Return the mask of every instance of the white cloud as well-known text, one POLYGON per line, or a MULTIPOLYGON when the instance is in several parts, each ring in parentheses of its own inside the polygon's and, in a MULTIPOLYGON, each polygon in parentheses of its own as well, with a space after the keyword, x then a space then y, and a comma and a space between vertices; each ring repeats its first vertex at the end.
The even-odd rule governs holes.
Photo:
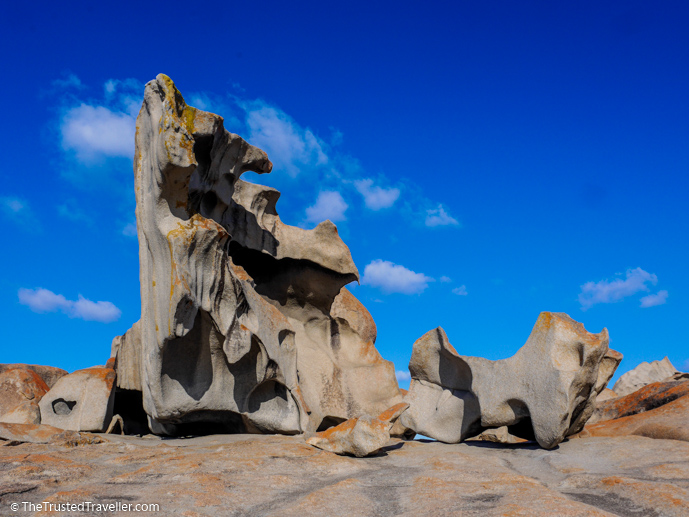
POLYGON ((606 279, 598 282, 588 282, 581 286, 581 291, 578 298, 582 310, 586 310, 592 306, 599 303, 613 303, 643 291, 648 292, 649 288, 647 284, 655 285, 658 280, 656 275, 647 272, 640 268, 626 270, 626 279, 617 278, 611 281, 606 279))
POLYGON ((687 359, 680 367, 680 369, 681 367, 683 372, 689 372, 689 359, 687 359))
POLYGON ((319 194, 315 204, 306 209, 307 221, 317 223, 328 219, 334 222, 346 220, 345 212, 348 206, 338 191, 322 191, 319 194))
POLYGON ((284 112, 261 101, 240 102, 240 106, 246 110, 246 122, 249 132, 247 140, 267 152, 277 171, 284 170, 292 177, 297 176, 302 169, 308 169, 327 164, 329 159, 324 150, 325 144, 315 136, 311 130, 303 128, 284 112))
POLYGON ((113 111, 104 106, 95 106, 82 104, 68 110, 63 117, 61 124, 62 146, 65 151, 72 151, 76 154, 76 158, 83 163, 91 163, 103 157, 120 157, 133 158, 136 125, 136 116, 130 113, 113 111))
POLYGON ((373 187, 373 181, 370 179, 362 179, 354 182, 356 188, 360 194, 364 197, 365 205, 372 210, 378 210, 391 207, 398 198, 400 194, 400 190, 396 188, 385 189, 378 186, 373 187))
POLYGON ((428 209, 425 221, 425 225, 429 227, 442 226, 459 226, 459 222, 448 213, 440 203, 436 209, 428 209))
POLYGON ((411 375, 409 371, 406 371, 398 370, 395 372, 398 382, 403 382, 410 381, 411 379, 411 375))
POLYGON ((452 279, 450 277, 446 276, 441 276, 439 280, 443 283, 451 283, 452 281, 452 279))
POLYGON ((21 304, 26 305, 33 311, 38 313, 53 312, 60 311, 72 318, 79 318, 88 321, 96 321, 106 323, 116 321, 121 315, 121 311, 112 302, 102 301, 93 302, 80 295, 76 301, 69 300, 60 294, 56 294, 49 290, 41 288, 35 289, 20 288, 18 292, 18 297, 21 304))
POLYGON ((362 284, 380 288, 383 292, 388 293, 414 294, 419 293, 425 290, 433 279, 421 273, 414 272, 400 265, 395 264, 391 262, 378 259, 373 261, 365 267, 362 280, 362 284))
POLYGON ((462 296, 467 296, 468 294, 467 290, 465 285, 462 285, 458 287, 453 289, 452 292, 457 295, 462 296))
POLYGON ((640 308, 646 308, 665 304, 667 300, 668 294, 668 290, 662 290, 655 294, 650 294, 641 298, 640 301, 640 308))

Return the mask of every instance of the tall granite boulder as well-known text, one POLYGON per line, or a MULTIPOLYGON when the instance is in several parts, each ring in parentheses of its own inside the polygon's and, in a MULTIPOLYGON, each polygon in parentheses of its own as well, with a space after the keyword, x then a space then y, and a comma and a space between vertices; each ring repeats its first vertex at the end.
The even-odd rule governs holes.
POLYGON ((358 271, 334 224, 326 220, 311 231, 283 224, 275 208, 280 194, 277 190, 243 181, 240 176, 245 172, 270 173, 273 166, 265 153, 224 128, 222 117, 188 106, 171 80, 162 74, 146 85, 142 107, 137 120, 135 163, 136 213, 140 253, 141 321, 113 342, 119 389, 141 391, 151 430, 164 434, 219 431, 298 433, 319 430, 363 414, 377 414, 402 401, 392 363, 384 360, 374 347, 376 328, 366 309, 343 286, 358 279, 358 271))
POLYGON ((459 355, 449 342, 442 328, 430 331, 415 342, 409 368, 413 380, 405 400, 411 407, 400 416, 401 423, 416 432, 448 443, 460 442, 487 429, 507 426, 511 435, 536 440, 543 448, 552 448, 569 435, 580 431, 594 410, 596 397, 605 387, 621 358, 620 354, 608 350, 608 334, 606 328, 599 334, 590 333, 564 313, 542 312, 539 317, 525 345, 511 358, 497 361, 459 355))
POLYGON ((671 377, 680 372, 673 366, 668 357, 666 357, 662 360, 657 360, 650 363, 646 362, 642 362, 638 366, 622 375, 614 385, 613 390, 618 396, 624 396, 632 393, 643 387, 652 383, 668 380, 671 377))

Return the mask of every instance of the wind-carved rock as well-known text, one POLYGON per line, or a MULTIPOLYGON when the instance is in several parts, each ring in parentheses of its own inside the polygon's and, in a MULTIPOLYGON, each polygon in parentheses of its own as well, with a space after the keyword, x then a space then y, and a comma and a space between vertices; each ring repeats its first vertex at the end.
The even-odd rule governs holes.
POLYGON ((605 328, 599 335, 590 333, 564 313, 542 312, 539 317, 525 345, 511 358, 497 361, 459 355, 449 342, 442 327, 431 331, 415 342, 409 367, 412 378, 410 389, 404 400, 411 405, 399 418, 402 424, 419 433, 447 443, 456 443, 478 434, 486 429, 507 426, 510 434, 527 439, 535 439, 543 448, 553 448, 567 436, 581 430, 595 408, 595 400, 612 376, 622 357, 616 352, 608 350, 608 333, 605 328))
POLYGON ((327 220, 310 231, 282 224, 276 210, 279 191, 240 180, 243 172, 269 173, 273 166, 264 152, 224 129, 222 117, 188 106, 171 80, 162 74, 146 85, 143 105, 137 120, 135 163, 136 214, 139 241, 142 318, 131 330, 113 341, 113 356, 117 356, 118 388, 143 392, 143 403, 152 431, 165 434, 219 431, 275 432, 292 434, 318 430, 364 414, 377 414, 402 400, 392 364, 381 357, 374 346, 376 331, 371 315, 343 286, 358 279, 358 271, 334 224, 327 220))

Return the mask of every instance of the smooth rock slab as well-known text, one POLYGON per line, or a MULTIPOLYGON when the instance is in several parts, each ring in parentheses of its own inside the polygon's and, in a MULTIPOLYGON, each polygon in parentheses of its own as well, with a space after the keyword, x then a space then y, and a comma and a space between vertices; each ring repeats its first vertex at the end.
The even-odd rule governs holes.
POLYGON ((596 410, 587 425, 602 421, 611 420, 633 415, 658 408, 681 397, 689 394, 689 381, 670 381, 653 383, 645 386, 640 389, 625 396, 602 401, 598 402, 596 410))
POLYGON ((612 420, 603 421, 588 425, 576 436, 581 437, 612 437, 633 435, 659 439, 689 441, 689 395, 685 395, 679 398, 652 410, 612 420))
POLYGON ((452 516, 684 516, 689 505, 689 443, 638 437, 581 439, 563 442, 554 450, 546 451, 532 445, 499 446, 486 443, 445 444, 437 442, 392 442, 380 456, 360 459, 323 452, 304 443, 301 437, 266 435, 228 435, 181 439, 142 438, 99 435, 106 443, 69 447, 28 444, 0 448, 0 505, 6 509, 11 502, 73 502, 82 500, 160 504, 160 511, 152 515, 176 515, 188 517, 239 516, 452 516))
POLYGON ((74 372, 59 379, 55 385, 41 400, 39 404, 41 412, 41 423, 67 430, 80 431, 91 431, 102 432, 107 428, 113 415, 114 389, 116 375, 114 369, 99 367, 94 367, 74 372))

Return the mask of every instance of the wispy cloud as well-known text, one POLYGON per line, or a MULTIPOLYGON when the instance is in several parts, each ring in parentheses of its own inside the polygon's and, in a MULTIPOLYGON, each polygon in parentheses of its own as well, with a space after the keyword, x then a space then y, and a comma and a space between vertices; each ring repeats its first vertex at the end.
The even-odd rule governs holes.
POLYGON ((349 206, 338 191, 322 191, 319 194, 315 204, 306 209, 306 217, 308 222, 318 223, 327 219, 333 222, 346 220, 345 212, 349 206))
POLYGON ((58 215, 72 221, 82 223, 88 226, 93 226, 93 219, 81 209, 75 200, 68 200, 57 206, 58 215))
POLYGON ((386 189, 379 186, 373 186, 373 180, 369 179, 362 179, 354 182, 355 187, 360 194, 364 197, 365 205, 370 209, 375 211, 391 207, 398 198, 400 194, 400 190, 396 188, 390 188, 386 189))
POLYGON ((451 283, 452 281, 452 279, 450 277, 446 276, 442 276, 439 278, 440 282, 445 283, 451 283))
POLYGON ((646 308, 665 304, 667 300, 668 296, 668 290, 662 290, 655 294, 650 294, 641 298, 640 301, 640 308, 646 308))
POLYGON ((590 281, 581 286, 581 291, 578 298, 582 310, 587 310, 594 305, 602 303, 613 303, 638 293, 649 291, 649 285, 656 285, 658 281, 657 276, 638 268, 626 270, 625 279, 619 278, 612 280, 605 279, 598 282, 590 281))
POLYGON ((325 145, 310 129, 302 127, 283 111, 262 101, 258 100, 249 102, 239 102, 246 112, 246 124, 249 131, 248 138, 250 142, 266 151, 273 162, 276 170, 285 170, 290 176, 296 177, 304 167, 309 169, 327 164, 328 157, 325 151, 325 145))
POLYGON ((446 211, 442 204, 439 204, 437 208, 427 210, 425 222, 425 225, 429 227, 444 226, 458 226, 461 224, 446 211))
POLYGON ((54 312, 60 311, 71 318, 77 318, 89 321, 96 321, 104 323, 109 323, 117 320, 121 315, 121 311, 112 302, 102 301, 93 302, 79 295, 77 300, 72 301, 67 299, 61 294, 56 294, 49 290, 41 288, 35 289, 20 288, 18 292, 18 297, 20 303, 29 307, 32 311, 37 313, 54 312))
POLYGON ((30 206, 28 201, 19 197, 9 196, 4 197, 0 197, 0 211, 6 218, 23 227, 28 229, 39 230, 41 229, 40 223, 30 206))
POLYGON ((361 284, 379 288, 386 293, 416 294, 420 293, 428 287, 428 283, 435 280, 421 273, 417 273, 408 269, 401 265, 395 264, 389 261, 377 259, 373 261, 365 267, 361 284))
POLYGON ((409 371, 398 370, 395 372, 398 382, 406 382, 411 380, 411 375, 409 371))
POLYGON ((135 220, 134 222, 130 222, 126 224, 122 230, 122 234, 129 237, 137 237, 138 233, 137 232, 137 225, 135 220))
POLYGON ((74 73, 69 73, 65 74, 64 78, 60 79, 53 80, 52 83, 53 87, 63 90, 72 88, 77 90, 85 88, 81 81, 74 73))
POLYGON ((465 285, 462 285, 458 287, 453 289, 452 292, 457 295, 462 296, 467 296, 468 294, 467 290, 465 285))

